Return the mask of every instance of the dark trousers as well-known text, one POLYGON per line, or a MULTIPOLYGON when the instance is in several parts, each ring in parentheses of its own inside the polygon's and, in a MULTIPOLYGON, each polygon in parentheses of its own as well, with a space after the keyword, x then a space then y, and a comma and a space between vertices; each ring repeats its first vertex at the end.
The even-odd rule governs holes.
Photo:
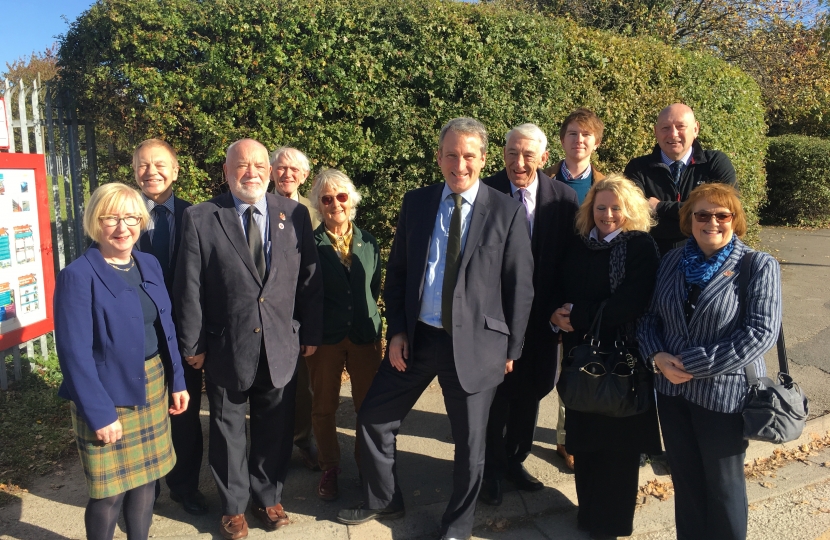
POLYGON ((575 483, 578 502, 578 511, 577 518, 579 527, 597 535, 630 536, 633 530, 633 523, 638 490, 639 466, 640 453, 636 451, 618 452, 612 451, 578 452, 573 453, 574 461, 575 483))
POLYGON ((657 393, 658 411, 675 491, 675 515, 678 540, 745 540, 747 533, 748 508, 744 470, 744 462, 747 443, 743 438, 743 422, 741 413, 730 414, 714 412, 692 403, 680 396, 672 397, 657 393))
POLYGON ((173 446, 177 457, 176 464, 166 477, 167 486, 171 491, 183 496, 198 490, 203 451, 203 440, 200 413, 202 386, 202 369, 195 369, 185 362, 182 362, 186 387, 191 400, 186 411, 178 415, 170 416, 171 434, 173 446))
POLYGON ((292 447, 296 376, 285 387, 275 388, 271 382, 266 358, 261 354, 253 386, 244 392, 225 389, 206 379, 206 391, 210 406, 209 462, 221 500, 224 515, 244 514, 251 494, 257 506, 269 507, 280 503, 292 447), (250 452, 248 456, 246 434, 246 410, 250 401, 250 452))
POLYGON ((310 385, 310 380, 306 360, 303 356, 299 356, 297 364, 297 372, 295 376, 297 380, 296 388, 295 407, 294 429, 293 440, 295 446, 303 449, 310 450, 312 446, 312 391, 310 385))
POLYGON ((506 383, 498 385, 489 413, 487 432, 484 477, 490 479, 503 479, 508 470, 520 467, 531 452, 538 416, 539 402, 532 392, 512 392, 506 383))
POLYGON ((471 534, 476 501, 481 485, 483 470, 487 419, 495 388, 473 394, 464 391, 459 381, 454 362, 452 338, 444 331, 418 322, 406 370, 398 372, 385 357, 358 414, 358 441, 362 448, 361 469, 363 475, 365 500, 368 508, 379 509, 392 505, 402 507, 403 501, 396 470, 396 438, 401 422, 436 375, 441 386, 455 444, 455 455, 453 477, 453 493, 442 519, 441 534, 449 537, 466 538, 471 534))

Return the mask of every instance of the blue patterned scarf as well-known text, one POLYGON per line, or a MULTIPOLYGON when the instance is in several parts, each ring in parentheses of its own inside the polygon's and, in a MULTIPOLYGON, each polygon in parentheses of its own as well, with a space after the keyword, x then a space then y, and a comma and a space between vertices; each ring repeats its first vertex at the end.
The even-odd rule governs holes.
POLYGON ((683 256, 680 261, 680 268, 685 275, 687 289, 694 285, 704 288, 715 274, 717 273, 723 264, 733 251, 735 243, 736 235, 733 234, 730 242, 711 257, 707 259, 703 252, 699 247, 694 237, 690 237, 684 248, 683 256))

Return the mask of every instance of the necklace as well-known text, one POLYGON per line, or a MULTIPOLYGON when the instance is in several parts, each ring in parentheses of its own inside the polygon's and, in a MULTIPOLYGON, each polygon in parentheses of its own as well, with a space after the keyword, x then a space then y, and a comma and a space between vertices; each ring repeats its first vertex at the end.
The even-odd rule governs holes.
POLYGON ((115 269, 120 271, 127 272, 135 266, 135 262, 131 254, 129 263, 122 264, 112 263, 107 261, 110 266, 115 269))

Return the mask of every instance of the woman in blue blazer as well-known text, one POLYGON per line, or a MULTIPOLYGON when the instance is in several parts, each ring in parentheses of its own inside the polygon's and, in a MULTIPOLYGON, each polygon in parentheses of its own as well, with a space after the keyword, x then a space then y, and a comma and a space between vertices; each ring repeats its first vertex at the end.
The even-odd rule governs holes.
POLYGON ((84 254, 65 268, 58 276, 54 302, 56 346, 64 380, 58 395, 72 401, 71 412, 76 441, 88 484, 90 498, 85 513, 87 539, 111 540, 123 504, 128 539, 147 539, 152 518, 155 480, 167 474, 175 462, 170 435, 168 414, 178 414, 186 410, 189 400, 185 385, 171 311, 171 302, 166 290, 160 265, 153 255, 132 250, 142 228, 150 221, 139 192, 123 184, 111 183, 98 188, 91 197, 84 218, 84 231, 95 241, 84 254), (169 410, 165 374, 172 379, 172 405, 169 410))
POLYGON ((662 259, 649 312, 640 321, 638 335, 641 351, 654 367, 659 416, 676 495, 675 514, 678 539, 745 539, 747 531, 747 503, 744 464, 747 443, 743 438, 742 410, 748 388, 744 367, 752 363, 759 377, 766 373, 763 355, 775 344, 781 321, 781 293, 779 264, 765 252, 753 259, 744 309, 739 306, 738 276, 741 258, 751 249, 738 239, 746 232, 746 219, 735 189, 725 184, 713 183, 696 187, 680 210, 680 228, 690 238, 684 246, 671 251, 662 259))

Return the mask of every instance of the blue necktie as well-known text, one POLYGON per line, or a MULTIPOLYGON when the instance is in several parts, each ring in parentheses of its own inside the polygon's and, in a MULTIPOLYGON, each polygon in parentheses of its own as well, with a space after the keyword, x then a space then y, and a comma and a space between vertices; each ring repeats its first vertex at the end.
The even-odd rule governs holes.
POLYGON ((166 281, 169 277, 170 265, 170 228, 168 220, 168 210, 163 205, 157 205, 152 209, 155 216, 155 220, 152 239, 152 252, 159 262, 166 281))
POLYGON ((528 231, 531 236, 532 227, 530 211, 528 205, 526 198, 526 188, 520 188, 516 190, 516 194, 522 203, 524 207, 527 221, 528 225, 528 231))
POLYGON ((680 160, 673 162, 670 168, 674 183, 677 184, 679 183, 681 175, 683 163, 680 160))

